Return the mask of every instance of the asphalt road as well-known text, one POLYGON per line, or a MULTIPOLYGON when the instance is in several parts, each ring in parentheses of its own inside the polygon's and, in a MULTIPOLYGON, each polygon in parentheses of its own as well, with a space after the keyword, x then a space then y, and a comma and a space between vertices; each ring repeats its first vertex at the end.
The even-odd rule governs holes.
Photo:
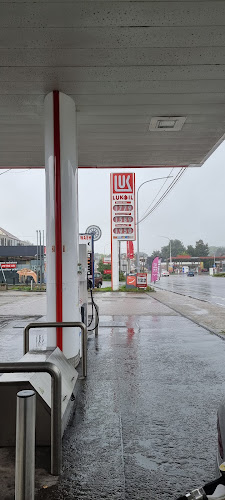
POLYGON ((186 275, 172 275, 168 277, 161 277, 159 282, 154 285, 155 287, 174 292, 201 300, 224 307, 225 307, 225 278, 220 278, 212 277, 208 275, 196 275, 193 277, 189 277, 186 275))

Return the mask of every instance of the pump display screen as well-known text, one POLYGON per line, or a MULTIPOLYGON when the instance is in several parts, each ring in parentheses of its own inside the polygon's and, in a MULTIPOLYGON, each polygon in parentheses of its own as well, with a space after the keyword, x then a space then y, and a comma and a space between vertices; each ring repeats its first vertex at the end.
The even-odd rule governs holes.
POLYGON ((114 222, 118 222, 119 223, 124 222, 124 223, 128 222, 132 222, 133 221, 133 217, 129 216, 115 216, 113 219, 114 222))

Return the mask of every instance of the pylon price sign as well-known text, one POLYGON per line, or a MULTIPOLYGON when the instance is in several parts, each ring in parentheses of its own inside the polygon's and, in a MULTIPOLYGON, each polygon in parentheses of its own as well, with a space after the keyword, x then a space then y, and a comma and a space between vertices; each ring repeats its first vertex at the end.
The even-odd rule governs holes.
POLYGON ((115 173, 111 174, 110 182, 111 184, 111 225, 112 239, 132 241, 136 239, 136 230, 135 191, 135 173, 115 173))

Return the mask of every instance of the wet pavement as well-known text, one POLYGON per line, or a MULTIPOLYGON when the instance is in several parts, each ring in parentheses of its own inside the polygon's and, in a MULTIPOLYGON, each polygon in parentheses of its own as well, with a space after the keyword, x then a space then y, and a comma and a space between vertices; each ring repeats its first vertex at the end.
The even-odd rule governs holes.
POLYGON ((75 411, 63 440, 63 473, 58 484, 39 493, 37 500, 84 499, 102 499, 159 500, 174 499, 181 493, 214 477, 216 446, 216 409, 225 392, 225 344, 222 340, 158 303, 152 297, 108 294, 98 294, 96 299, 102 313, 98 339, 91 335, 88 344, 88 379, 81 384, 75 411), (145 314, 138 315, 139 309, 145 309, 145 314))
MULTIPOLYGON (((152 294, 96 293, 95 297, 100 309, 100 323, 98 339, 91 333, 88 343, 88 379, 80 382, 74 413, 63 439, 63 472, 56 486, 43 488, 36 496, 36 500, 84 500, 110 499, 157 500, 175 499, 178 495, 213 478, 216 452, 216 410, 225 393, 225 342, 177 313, 172 309, 155 300, 157 293, 170 293, 161 291, 152 294)), ((9 344, 9 358, 18 359, 22 336, 21 326, 28 321, 26 315, 36 307, 36 318, 45 308, 45 294, 38 296, 26 296, 24 300, 18 295, 21 314, 10 318, 7 303, 0 305, 1 322, 0 331, 0 355, 3 362, 9 344)), ((17 300, 9 295, 8 299, 13 310, 17 300)))
POLYGON ((168 277, 161 277, 160 281, 155 284, 154 287, 159 288, 181 294, 204 301, 214 304, 218 305, 225 308, 225 278, 214 277, 207 275, 196 275, 193 277, 189 277, 186 275, 172 275, 168 277))

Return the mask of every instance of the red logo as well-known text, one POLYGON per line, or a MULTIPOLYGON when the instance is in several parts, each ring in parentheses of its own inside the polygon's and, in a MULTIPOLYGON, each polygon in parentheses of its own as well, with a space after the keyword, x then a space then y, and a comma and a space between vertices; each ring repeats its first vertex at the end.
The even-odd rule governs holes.
POLYGON ((136 276, 129 276, 128 274, 127 279, 127 285, 131 285, 136 286, 136 276))
POLYGON ((130 173, 126 173, 122 174, 116 173, 118 174, 113 174, 113 193, 133 193, 134 182, 134 174, 130 173))

